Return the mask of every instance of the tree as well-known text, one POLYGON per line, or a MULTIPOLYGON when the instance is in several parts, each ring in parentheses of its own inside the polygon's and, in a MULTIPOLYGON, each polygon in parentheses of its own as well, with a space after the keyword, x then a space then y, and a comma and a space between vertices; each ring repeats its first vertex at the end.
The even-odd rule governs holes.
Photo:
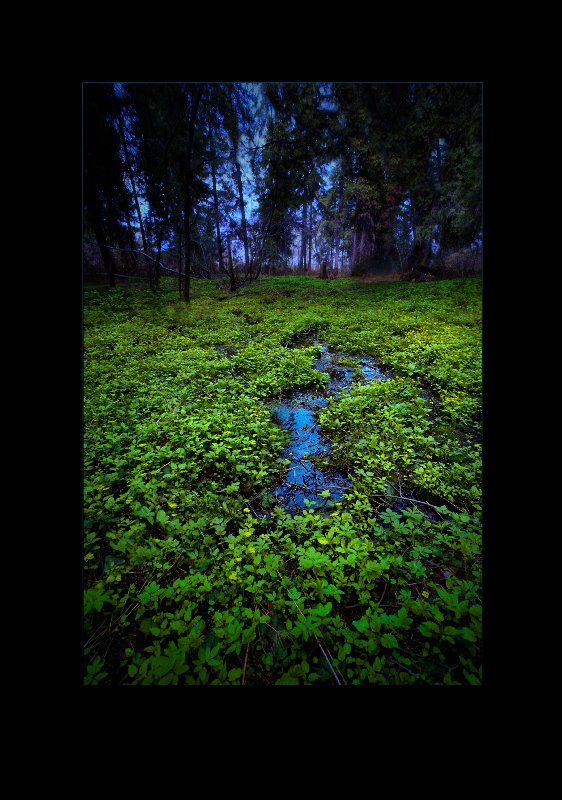
POLYGON ((150 211, 156 263, 154 275, 149 271, 150 284, 154 288, 158 287, 163 243, 173 222, 172 214, 177 216, 180 206, 178 199, 181 188, 181 181, 178 170, 183 152, 186 146, 184 130, 185 122, 185 97, 180 84, 129 84, 127 88, 134 113, 132 125, 136 141, 136 154, 139 171, 142 177, 145 195, 150 211))
POLYGON ((407 264, 411 271, 435 271, 438 260, 434 252, 446 253, 449 248, 469 244, 479 232, 481 225, 480 202, 480 121, 481 107, 480 86, 473 84, 354 84, 334 86, 344 125, 340 137, 347 186, 353 185, 354 201, 352 253, 352 269, 359 270, 393 269, 397 264, 407 264), (403 216, 407 208, 412 241, 408 249, 403 216))
POLYGON ((244 259, 245 277, 253 281, 253 266, 250 260, 250 254, 242 174, 241 155, 240 151, 241 139, 244 134, 251 138, 253 131, 251 112, 251 101, 247 90, 237 84, 227 84, 225 88, 223 112, 224 125, 231 142, 231 160, 240 216, 240 229, 244 252, 244 259))
POLYGON ((84 129, 83 174, 84 222, 92 231, 99 246, 104 265, 109 275, 110 287, 115 285, 116 262, 113 248, 130 249, 134 247, 130 231, 131 195, 124 181, 123 165, 120 153, 120 140, 116 121, 113 84, 84 84, 84 129))
POLYGON ((259 87, 219 82, 206 84, 86 84, 84 119, 84 184, 85 222, 98 244, 112 284, 115 280, 116 252, 138 250, 134 241, 137 226, 152 288, 157 289, 163 253, 175 253, 180 297, 189 302, 192 268, 196 275, 226 276, 231 290, 258 278, 263 268, 273 271, 294 266, 306 272, 321 263, 325 276, 330 265, 337 274, 345 263, 354 273, 402 271, 438 273, 451 253, 471 246, 481 236, 481 92, 479 84, 384 84, 266 83, 259 87))
POLYGON ((184 160, 185 167, 184 178, 184 194, 185 198, 184 213, 185 269, 184 298, 186 302, 190 301, 192 243, 191 218, 193 210, 194 187, 196 175, 192 162, 195 138, 197 115, 202 96, 205 90, 205 83, 195 85, 188 85, 185 90, 189 110, 187 132, 187 143, 184 160))
POLYGON ((328 113, 322 106, 319 84, 272 84, 264 85, 264 95, 269 105, 263 160, 264 180, 263 189, 260 195, 260 208, 262 213, 271 215, 272 256, 284 261, 292 254, 292 235, 296 222, 295 215, 300 207, 300 236, 299 267, 304 270, 311 264, 314 230, 313 221, 316 196, 322 184, 320 173, 321 166, 328 158, 328 113))
POLYGON ((396 114, 393 109, 383 110, 388 119, 379 108, 380 99, 375 95, 379 89, 389 104, 395 98, 388 98, 386 86, 380 87, 364 84, 336 85, 335 94, 341 112, 339 138, 341 149, 341 168, 347 192, 351 193, 353 201, 353 230, 351 246, 351 267, 354 272, 392 271, 396 267, 397 260, 392 232, 394 223, 394 211, 399 188, 394 183, 393 169, 392 132, 396 114))
MULTIPOLYGON (((131 155, 131 143, 130 134, 128 130, 128 122, 131 116, 131 109, 127 106, 128 102, 128 98, 122 86, 116 86, 114 100, 116 109, 115 113, 118 127, 126 176, 127 176, 130 183, 132 195, 141 237, 144 255, 148 265, 149 273, 151 276, 150 255, 143 217, 140 205, 139 194, 137 190, 137 179, 135 173, 135 167, 134 160, 131 155)), ((134 242, 134 235, 132 239, 134 242)))

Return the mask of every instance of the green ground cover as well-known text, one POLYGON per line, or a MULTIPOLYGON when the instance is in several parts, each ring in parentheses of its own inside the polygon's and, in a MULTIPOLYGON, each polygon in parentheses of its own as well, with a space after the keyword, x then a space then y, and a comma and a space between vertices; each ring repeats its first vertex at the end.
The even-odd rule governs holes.
POLYGON ((361 284, 350 279, 328 281, 298 277, 265 279, 230 297, 209 281, 194 281, 194 299, 189 306, 179 301, 171 279, 158 294, 135 285, 84 288, 84 680, 86 684, 477 684, 481 682, 481 279, 474 278, 418 284, 400 283, 361 284), (287 464, 279 457, 289 435, 274 422, 268 402, 296 388, 323 387, 327 378, 312 367, 318 351, 306 339, 308 333, 351 357, 370 355, 395 376, 387 381, 355 382, 318 413, 323 432, 332 441, 331 463, 352 476, 353 488, 324 512, 308 507, 294 517, 275 506, 270 490, 281 481, 287 464))

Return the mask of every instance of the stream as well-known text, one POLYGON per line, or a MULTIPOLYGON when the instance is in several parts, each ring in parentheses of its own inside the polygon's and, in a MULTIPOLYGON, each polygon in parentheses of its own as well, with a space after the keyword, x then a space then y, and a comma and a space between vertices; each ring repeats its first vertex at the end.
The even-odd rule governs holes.
POLYGON ((270 405, 275 420, 291 433, 291 441, 281 454, 281 458, 289 459, 285 480, 271 491, 278 502, 288 513, 299 513, 306 505, 306 499, 317 509, 325 508, 340 500, 352 483, 348 475, 326 467, 320 468, 312 459, 317 458, 328 460, 331 449, 330 443, 323 435, 316 417, 318 409, 327 406, 330 398, 338 395, 352 384, 357 367, 361 373, 358 377, 359 381, 386 380, 392 375, 381 370, 372 357, 356 357, 332 350, 324 343, 314 340, 303 344, 303 346, 317 345, 321 346, 321 353, 314 363, 314 369, 329 374, 329 381, 325 389, 298 390, 270 405), (339 363, 342 359, 346 360, 352 358, 357 366, 350 366, 339 363), (331 492, 329 496, 321 496, 327 490, 331 492))

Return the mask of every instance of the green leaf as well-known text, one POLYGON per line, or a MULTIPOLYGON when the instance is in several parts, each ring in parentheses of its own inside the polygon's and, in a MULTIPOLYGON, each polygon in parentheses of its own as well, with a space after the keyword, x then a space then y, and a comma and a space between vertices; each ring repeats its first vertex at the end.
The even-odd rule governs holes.
POLYGON ((435 633, 439 633, 439 628, 435 622, 429 621, 425 621, 418 626, 418 630, 422 633, 423 636, 427 637, 431 637, 435 633))
POLYGON ((233 681, 234 681, 238 680, 241 676, 243 672, 243 670, 239 668, 234 668, 229 671, 228 676, 228 680, 233 681))
POLYGON ((284 675, 276 681, 276 685, 299 685, 299 680, 293 676, 288 675, 284 675))
POLYGON ((470 673, 465 669, 464 668, 463 673, 468 682, 472 685, 481 685, 481 682, 478 676, 475 675, 470 673))
POLYGON ((475 642, 479 640, 476 634, 473 630, 466 627, 460 628, 460 633, 463 639, 470 642, 475 642))
POLYGON ((381 638, 381 644, 385 647, 389 648, 398 647, 398 642, 395 636, 391 634, 385 633, 381 638))
POLYGON ((345 660, 346 655, 348 655, 351 651, 351 645, 347 642, 339 649, 338 654, 338 660, 341 661, 345 660))

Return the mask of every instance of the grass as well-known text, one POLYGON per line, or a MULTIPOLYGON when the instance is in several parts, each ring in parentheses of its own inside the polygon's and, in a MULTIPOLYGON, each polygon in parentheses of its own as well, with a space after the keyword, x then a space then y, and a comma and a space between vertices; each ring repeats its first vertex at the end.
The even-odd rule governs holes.
POLYGON ((208 281, 194 280, 194 299, 188 306, 178 300, 174 279, 165 279, 159 294, 134 285, 84 288, 84 680, 86 684, 479 684, 481 680, 481 282, 479 277, 419 284, 271 276, 230 296, 208 281), (325 513, 307 507, 296 517, 284 513, 272 503, 271 490, 282 478, 286 465, 279 457, 288 436, 272 419, 268 401, 297 387, 321 386, 324 378, 312 368, 316 351, 304 341, 309 333, 349 356, 371 355, 395 376, 391 381, 352 385, 318 414, 323 432, 331 438, 333 464, 351 475, 354 487, 325 513))

